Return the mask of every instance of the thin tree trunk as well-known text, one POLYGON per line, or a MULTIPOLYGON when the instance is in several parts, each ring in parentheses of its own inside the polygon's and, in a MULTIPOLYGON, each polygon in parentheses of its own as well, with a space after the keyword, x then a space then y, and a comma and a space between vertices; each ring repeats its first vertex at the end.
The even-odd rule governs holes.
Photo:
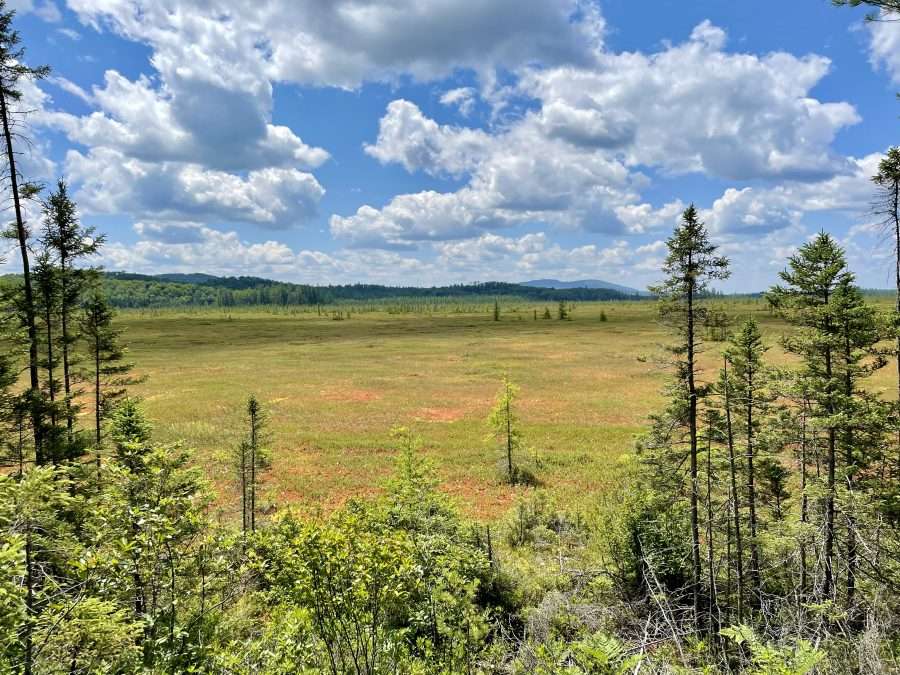
POLYGON ((32 539, 30 522, 26 527, 26 539, 25 543, 26 565, 26 620, 24 642, 25 640, 24 671, 24 675, 31 675, 33 671, 33 630, 32 621, 35 613, 34 602, 34 585, 32 539))
POLYGON ((509 386, 507 382, 506 389, 506 400, 505 404, 506 408, 507 444, 508 476, 509 481, 513 482, 513 470, 512 447, 511 426, 510 395, 509 386))
POLYGON ((51 404, 50 413, 51 423, 56 426, 56 412, 54 404, 55 400, 54 361, 52 329, 52 294, 48 294, 44 297, 45 311, 45 316, 47 351, 47 363, 48 393, 51 404))
POLYGON ((753 603, 756 608, 761 607, 761 586, 757 524, 755 473, 754 461, 755 455, 753 426, 754 402, 754 374, 752 366, 752 355, 748 353, 747 386, 746 416, 747 472, 747 480, 750 538, 750 579, 753 603))
MULTIPOLYGON (((800 520, 802 524, 806 524, 808 520, 807 472, 807 420, 808 402, 804 396, 801 426, 801 455, 800 459, 801 479, 801 497, 800 520)), ((801 570, 800 591, 801 600, 805 599, 807 587, 807 552, 805 540, 805 532, 801 532, 800 557, 801 570)))
MULTIPOLYGON (((101 349, 99 333, 95 337, 94 355, 95 379, 94 385, 95 393, 95 423, 96 445, 96 462, 99 470, 101 462, 101 450, 102 438, 101 413, 102 397, 100 371, 101 367, 100 358, 100 353, 101 349)), ((67 407, 67 416, 69 415, 69 410, 67 407)), ((68 407, 68 393, 67 395, 67 405, 68 407)))
POLYGON ((18 433, 17 451, 18 457, 18 471, 17 480, 20 481, 24 478, 25 448, 24 414, 21 409, 17 409, 16 417, 16 421, 18 433))
MULTIPOLYGON (((827 599, 833 595, 834 577, 833 565, 834 561, 835 517, 836 444, 836 431, 833 426, 829 426, 828 431, 827 484, 825 503, 824 559, 823 597, 827 599)), ((825 358, 827 386, 827 411, 830 417, 834 415, 833 390, 832 379, 833 375, 831 347, 825 347, 825 358)), ((826 332, 830 334, 830 322, 826 319, 826 332)), ((826 304, 828 299, 826 295, 826 304)))
POLYGON ((240 448, 240 474, 242 501, 242 529, 244 536, 246 534, 248 526, 247 507, 247 490, 246 479, 247 475, 246 466, 246 459, 247 449, 243 441, 240 448))
POLYGON ((2 120, 15 216, 15 227, 20 250, 23 273, 24 297, 24 307, 29 345, 29 373, 31 402, 31 413, 35 447, 35 460, 38 465, 45 463, 43 453, 43 425, 40 407, 40 389, 38 371, 38 343, 35 314, 35 308, 27 243, 27 239, 18 186, 18 180, 9 114, 5 95, 0 85, 0 116, 2 120))
MULTIPOLYGON (((726 624, 731 624, 732 575, 732 543, 733 539, 732 530, 732 526, 733 522, 730 516, 726 521, 726 591, 725 616, 726 624)), ((733 502, 734 494, 729 486, 728 497, 728 503, 729 509, 733 509, 733 502)))
POLYGON ((70 373, 68 319, 69 308, 68 303, 68 291, 66 259, 62 254, 60 261, 61 301, 62 354, 63 358, 63 378, 68 438, 70 443, 73 437, 74 417, 72 407, 71 380, 70 373))
MULTIPOLYGON (((893 184, 892 201, 892 216, 894 223, 895 245, 895 277, 896 287, 895 312, 900 318, 900 183, 896 182, 893 184)), ((900 331, 896 339, 896 349, 897 385, 898 397, 897 401, 898 415, 900 417, 900 331)), ((897 427, 896 431, 897 453, 897 472, 900 477, 900 420, 895 420, 897 427)))
MULTIPOLYGON (((846 590, 846 604, 848 608, 852 608, 856 587, 857 559, 857 545, 855 527, 855 519, 849 507, 845 513, 847 524, 847 567, 846 590)), ((845 456, 848 494, 852 497, 854 477, 853 473, 854 467, 853 447, 854 443, 854 432, 852 426, 846 430, 845 447, 845 456)), ((852 357, 849 330, 849 326, 845 325, 844 330, 844 353, 845 371, 844 375, 845 395, 849 399, 853 394, 853 382, 850 367, 852 357)))
POLYGON ((712 425, 711 422, 708 427, 706 474, 706 511, 707 525, 706 529, 707 545, 707 570, 709 589, 708 609, 709 613, 709 631, 711 643, 718 634, 719 623, 716 619, 718 615, 717 609, 718 605, 715 578, 714 558, 715 552, 713 534, 712 478, 712 425))
MULTIPOLYGON (((697 410, 698 399, 695 380, 695 364, 694 283, 692 279, 687 283, 687 373, 689 401, 690 465, 691 492, 690 497, 690 511, 692 546, 692 593, 695 625, 700 626, 700 581, 702 572, 701 565, 698 504, 699 500, 697 410)), ((690 254, 687 267, 691 268, 694 263, 690 254)))
POLYGON ((257 414, 254 410, 251 414, 251 456, 250 469, 251 473, 250 492, 250 514, 251 532, 255 532, 256 490, 256 478, 257 446, 258 442, 257 425, 258 423, 257 414))
POLYGON ((727 357, 724 361, 724 385, 727 438, 729 454, 730 474, 733 509, 732 513, 735 533, 736 559, 738 623, 743 623, 744 610, 743 605, 744 589, 743 560, 743 549, 741 529, 740 506, 740 500, 737 485, 735 449, 731 414, 730 391, 727 370, 728 362, 727 357))

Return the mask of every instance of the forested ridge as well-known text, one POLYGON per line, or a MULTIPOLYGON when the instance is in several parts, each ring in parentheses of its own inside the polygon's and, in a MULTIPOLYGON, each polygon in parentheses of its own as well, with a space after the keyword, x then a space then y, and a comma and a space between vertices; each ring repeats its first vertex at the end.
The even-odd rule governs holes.
MULTIPOLYGON (((200 274, 178 274, 146 275, 124 272, 98 272, 104 293, 111 306, 118 308, 213 307, 272 306, 286 307, 362 303, 383 300, 423 301, 432 299, 491 300, 496 297, 517 298, 529 301, 599 301, 643 298, 611 289, 591 288, 555 289, 500 282, 489 282, 431 287, 411 287, 358 284, 318 286, 279 282, 257 277, 218 277, 200 274)), ((21 275, 8 275, 0 280, 1 285, 21 283, 21 275)))
MULTIPOLYGON (((654 301, 672 339, 656 365, 669 373, 665 401, 632 446, 620 448, 625 479, 609 497, 580 510, 553 501, 542 488, 542 460, 529 449, 517 383, 503 377, 486 424, 496 477, 519 493, 507 517, 489 524, 466 518, 444 491, 416 433, 403 426, 391 431, 394 469, 377 497, 353 499, 333 513, 312 517, 260 504, 258 487, 276 463, 266 405, 250 391, 234 421, 243 441, 228 449, 234 519, 218 517, 209 483, 181 443, 159 443, 138 398, 128 393, 137 383, 114 307, 218 304, 227 292, 235 304, 309 304, 383 297, 398 290, 377 286, 303 287, 249 278, 160 280, 132 275, 105 275, 93 265, 106 240, 83 223, 64 179, 49 187, 29 182, 20 173, 14 128, 23 80, 47 77, 49 69, 28 66, 11 13, 0 0, 0 114, 7 150, 3 153, 12 221, 7 233, 24 272, 0 287, 0 673, 49 673, 511 673, 886 673, 900 670, 900 148, 888 149, 872 179, 874 206, 897 255, 896 306, 886 311, 865 298, 838 240, 823 231, 792 252, 764 300, 787 325, 778 342, 790 359, 774 362, 770 343, 753 317, 736 316, 710 324, 715 285, 729 277, 731 263, 693 205, 686 208, 666 244, 654 301), (896 388, 884 393, 868 386, 872 374, 896 368, 896 388)), ((404 295, 469 292, 493 298, 519 286, 488 284, 437 289, 401 289, 404 295)), ((560 300, 554 321, 572 320, 566 295, 526 296, 560 300)), ((504 319, 497 301, 487 321, 504 319)))
POLYGON ((277 282, 256 277, 211 277, 203 275, 171 275, 151 276, 119 272, 103 274, 105 292, 111 304, 119 308, 175 307, 229 307, 266 305, 285 306, 308 306, 396 299, 422 300, 446 298, 475 299, 490 299, 498 296, 519 298, 535 301, 587 301, 624 299, 631 296, 611 289, 556 289, 532 287, 518 284, 495 282, 450 285, 441 287, 401 287, 364 284, 317 286, 277 282))

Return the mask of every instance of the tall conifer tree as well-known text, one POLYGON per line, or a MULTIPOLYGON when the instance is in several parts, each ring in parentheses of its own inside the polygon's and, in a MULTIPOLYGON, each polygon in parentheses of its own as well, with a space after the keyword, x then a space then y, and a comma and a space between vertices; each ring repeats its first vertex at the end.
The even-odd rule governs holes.
POLYGON ((21 259, 23 278, 23 294, 22 309, 28 342, 29 397, 35 446, 36 462, 43 463, 42 439, 43 421, 39 375, 39 355, 35 300, 29 261, 28 232, 23 201, 35 193, 34 188, 22 179, 17 167, 17 155, 14 141, 22 139, 15 129, 23 113, 13 108, 22 97, 20 81, 41 79, 49 75, 49 66, 29 67, 25 63, 20 34, 13 27, 14 11, 7 10, 5 0, 0 0, 0 120, 2 124, 4 139, 5 171, 14 212, 13 237, 17 240, 21 259))
POLYGON ((676 330, 679 341, 670 349, 675 358, 676 377, 680 384, 674 390, 677 396, 684 396, 684 422, 688 433, 689 487, 692 557, 692 595, 695 619, 699 624, 701 601, 701 569, 699 511, 700 491, 698 474, 698 400, 702 392, 697 380, 698 371, 697 356, 701 345, 697 332, 704 315, 702 300, 711 282, 729 277, 727 258, 717 255, 717 247, 710 243, 706 227, 700 220, 696 208, 692 205, 683 213, 681 222, 667 241, 668 254, 662 267, 666 277, 662 284, 652 289, 660 298, 660 313, 663 320, 676 330))
POLYGON ((814 398, 815 412, 827 434, 823 537, 823 573, 820 595, 825 598, 833 597, 834 591, 836 478, 838 455, 838 427, 839 399, 843 386, 836 364, 842 348, 835 296, 840 292, 840 288, 852 282, 852 274, 847 270, 844 253, 831 236, 823 232, 789 258, 788 268, 779 274, 786 285, 773 287, 768 294, 771 303, 799 330, 783 339, 786 350, 801 357, 803 365, 799 376, 806 380, 814 398))
POLYGON ((767 388, 767 373, 762 359, 766 349, 763 345, 761 332, 755 320, 751 318, 745 322, 733 339, 726 353, 728 361, 732 364, 729 391, 733 417, 737 420, 740 431, 738 435, 743 444, 745 465, 744 474, 746 479, 745 492, 748 511, 749 538, 748 545, 750 553, 749 577, 754 607, 759 607, 761 600, 759 522, 757 502, 757 436, 772 398, 767 388))
POLYGON ((96 234, 94 227, 83 227, 78 218, 75 203, 69 198, 67 186, 64 180, 59 180, 56 188, 43 203, 45 229, 44 244, 54 255, 58 267, 59 289, 60 342, 62 352, 63 384, 65 399, 66 425, 71 441, 76 411, 73 386, 74 365, 73 350, 77 337, 73 332, 73 316, 94 270, 81 268, 78 264, 82 259, 97 254, 104 241, 104 236, 96 234))

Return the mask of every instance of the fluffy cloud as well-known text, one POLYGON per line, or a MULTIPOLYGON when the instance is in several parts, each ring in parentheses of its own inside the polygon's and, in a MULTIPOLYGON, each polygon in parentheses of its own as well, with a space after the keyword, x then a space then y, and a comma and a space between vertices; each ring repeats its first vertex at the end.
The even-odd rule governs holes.
POLYGON ((99 109, 83 117, 53 109, 51 97, 30 83, 24 90, 35 124, 60 130, 75 144, 88 149, 68 151, 64 169, 78 190, 76 197, 87 213, 122 213, 138 218, 189 220, 209 219, 221 222, 248 222, 275 229, 299 225, 314 216, 324 189, 307 170, 319 166, 330 157, 324 149, 307 146, 291 129, 269 123, 271 100, 268 84, 257 91, 232 90, 206 80, 190 80, 178 73, 156 85, 146 76, 132 82, 115 71, 106 71, 104 85, 87 94, 68 81, 58 78, 51 82, 99 109))
POLYGON ((845 211, 855 215, 866 211, 872 198, 873 189, 870 177, 876 173, 881 154, 872 154, 862 158, 847 158, 850 171, 821 181, 809 182, 788 181, 770 188, 730 188, 702 214, 712 229, 720 234, 751 235, 755 236, 797 225, 804 214, 845 211))
POLYGON ((358 251, 339 251, 334 253, 312 250, 294 251, 285 243, 274 240, 253 243, 245 241, 234 231, 221 231, 196 223, 137 223, 134 228, 141 240, 129 245, 111 243, 104 248, 102 262, 107 269, 152 273, 194 271, 201 270, 218 275, 255 275, 295 282, 319 284, 344 284, 355 280, 396 284, 413 280, 424 284, 434 273, 434 267, 418 259, 384 251, 363 254, 358 251))
POLYGON ((570 248, 565 248, 550 242, 544 233, 527 234, 517 238, 504 237, 489 233, 468 241, 442 243, 435 246, 438 253, 437 266, 458 278, 483 279, 489 278, 516 282, 538 277, 556 277, 565 279, 599 277, 611 281, 634 278, 632 269, 640 262, 641 254, 624 241, 616 241, 609 247, 599 247, 593 244, 570 248))
POLYGON ((646 203, 634 204, 618 207, 615 211, 616 215, 626 226, 631 233, 638 234, 660 228, 672 228, 686 207, 685 203, 680 200, 676 200, 656 209, 650 204, 646 203))
MULTIPOLYGON (((74 145, 64 163, 86 213, 128 214, 137 220, 138 246, 112 246, 110 254, 131 270, 189 268, 335 281, 354 279, 413 281, 560 276, 650 275, 663 253, 657 232, 673 225, 686 204, 678 199, 655 203, 645 193, 652 181, 696 173, 733 187, 700 207, 714 232, 736 256, 750 238, 756 256, 785 251, 802 234, 804 214, 854 208, 868 202, 873 158, 839 158, 830 147, 837 133, 860 120, 851 104, 818 100, 812 93, 831 68, 824 57, 741 53, 726 49, 726 32, 704 21, 682 43, 666 44, 654 53, 605 51, 603 21, 591 0, 536 0, 523 4, 518 0, 365 0, 241 2, 234 0, 68 0, 83 22, 150 46, 153 75, 132 80, 111 69, 90 93, 63 79, 52 82, 94 108, 84 117, 52 109, 52 100, 36 89, 35 123, 62 131, 74 145), (439 101, 474 121, 485 108, 495 113, 483 127, 440 124, 409 100, 391 101, 365 154, 432 178, 458 180, 461 187, 396 195, 378 204, 354 205, 329 219, 331 233, 345 249, 336 252, 296 251, 280 242, 249 243, 201 223, 248 223, 271 229, 285 229, 313 217, 325 190, 312 173, 330 157, 325 149, 308 146, 293 129, 272 123, 274 83, 355 88, 368 81, 440 80, 462 69, 474 70, 476 86, 444 90, 439 101), (562 247, 537 230, 580 230, 605 235, 606 245, 562 247)), ((872 60, 900 73, 896 27, 872 26, 872 60)), ((33 175, 53 176, 57 168, 37 144, 33 175)), ((48 2, 16 0, 30 7, 46 7, 48 2)), ((456 85, 445 80, 434 86, 439 91, 456 85)))
POLYGON ((324 189, 312 175, 295 169, 269 168, 251 171, 244 177, 219 171, 208 170, 196 164, 150 163, 127 157, 114 150, 98 148, 85 155, 74 150, 68 152, 66 163, 71 180, 80 185, 79 202, 86 211, 93 213, 127 213, 137 217, 175 220, 184 219, 226 222, 248 222, 275 229, 283 229, 308 220, 315 212, 324 189))
MULTIPOLYGON (((397 196, 381 209, 366 204, 349 217, 332 216, 332 234, 358 245, 410 245, 417 240, 468 238, 478 231, 535 221, 557 226, 576 227, 614 235, 625 232, 639 233, 672 223, 685 205, 680 200, 656 208, 640 200, 640 191, 649 179, 638 170, 645 166, 659 174, 702 173, 721 180, 782 180, 793 193, 803 192, 802 186, 856 176, 853 162, 835 155, 830 147, 836 132, 860 119, 853 107, 845 103, 823 103, 809 96, 811 90, 829 70, 829 60, 814 56, 799 58, 782 52, 761 56, 724 52, 726 34, 706 21, 695 28, 687 41, 654 54, 599 52, 593 65, 524 69, 516 90, 538 104, 510 123, 491 130, 442 125, 426 117, 414 103, 402 99, 391 102, 380 122, 378 138, 365 151, 380 161, 435 176, 468 177, 468 184, 454 193, 427 192, 397 196)), ((718 229, 749 234, 789 227, 798 220, 802 207, 765 204, 754 189, 735 188, 725 193, 710 209, 710 219, 718 229)))
POLYGON ((719 199, 715 200, 711 208, 701 212, 701 216, 706 222, 712 232, 755 236, 786 228, 799 223, 802 213, 780 199, 771 199, 768 193, 761 194, 752 188, 735 189, 730 187, 719 199))
POLYGON ((275 241, 251 244, 241 240, 235 232, 222 232, 200 225, 184 224, 174 227, 170 225, 159 227, 152 225, 138 224, 134 229, 145 238, 132 245, 113 243, 103 249, 103 265, 109 269, 156 273, 166 271, 192 271, 201 270, 222 274, 268 274, 281 276, 295 271, 296 256, 285 244, 275 241), (178 237, 171 237, 174 230, 181 231, 178 237))
POLYGON ((900 26, 898 26, 896 17, 890 17, 883 21, 871 22, 868 26, 870 37, 870 58, 874 66, 878 68, 884 68, 888 73, 893 83, 900 84, 900 26))
POLYGON ((161 90, 154 88, 148 78, 142 77, 133 82, 114 71, 106 71, 104 87, 95 87, 90 98, 100 109, 84 117, 58 112, 48 118, 51 123, 64 131, 73 142, 92 148, 108 148, 138 160, 152 162, 173 161, 198 163, 213 169, 228 170, 248 170, 276 166, 318 167, 329 157, 325 150, 308 146, 288 128, 267 123, 266 101, 260 101, 249 93, 224 89, 202 82, 181 83, 181 88, 174 90, 167 86, 161 90))
POLYGON ((49 23, 56 23, 61 20, 62 15, 57 5, 51 0, 47 0, 36 2, 32 0, 9 0, 6 4, 7 8, 14 10, 18 13, 22 14, 32 12, 43 20, 49 23))
POLYGON ((452 89, 444 92, 440 98, 440 102, 444 105, 457 108, 464 117, 468 117, 473 111, 476 101, 476 93, 474 87, 463 87, 452 89))
POLYGON ((69 5, 83 20, 99 27, 108 26, 126 36, 154 46, 154 65, 164 72, 170 65, 187 71, 218 72, 222 78, 234 78, 238 69, 251 76, 254 72, 279 81, 353 88, 368 80, 392 79, 408 73, 421 80, 443 78, 459 67, 476 69, 513 68, 534 60, 545 64, 589 61, 603 33, 603 21, 589 3, 576 0, 534 0, 524 9, 520 0, 472 0, 463 4, 454 0, 336 0, 276 0, 264 3, 233 0, 165 0, 149 3, 139 0, 69 0, 69 5))
POLYGON ((494 141, 484 130, 443 126, 426 117, 414 103, 400 99, 390 103, 385 114, 380 121, 378 138, 375 144, 365 146, 365 152, 383 163, 395 162, 400 164, 410 171, 422 170, 433 175, 447 174, 457 176, 475 169, 479 163, 485 159, 494 141))
POLYGON ((378 283, 428 285, 491 279, 517 282, 536 277, 555 276, 566 278, 599 277, 627 282, 635 267, 642 269, 642 261, 658 252, 651 247, 634 249, 625 241, 616 241, 606 248, 590 245, 566 248, 550 241, 544 233, 527 234, 520 237, 505 237, 489 234, 458 242, 433 242, 425 258, 392 251, 364 251, 347 249, 330 252, 307 250, 294 251, 284 243, 272 240, 256 243, 245 242, 234 231, 224 232, 196 223, 165 223, 141 222, 133 227, 141 239, 132 245, 111 244, 104 249, 103 263, 107 268, 156 273, 173 271, 200 270, 223 275, 260 274, 285 280, 323 284, 365 280, 378 283))
POLYGON ((848 103, 824 103, 810 97, 810 91, 827 73, 831 63, 822 56, 798 57, 780 52, 762 56, 724 52, 725 33, 707 22, 696 27, 688 41, 655 54, 627 53, 603 53, 596 68, 566 67, 530 70, 522 79, 521 89, 542 103, 535 120, 547 134, 559 137, 588 150, 605 147, 619 152, 628 165, 653 166, 672 173, 701 172, 714 177, 736 180, 764 178, 821 178, 845 169, 844 164, 829 148, 837 131, 860 120, 855 110, 848 103))
POLYGON ((481 201, 484 195, 476 191, 464 189, 455 193, 439 193, 432 191, 397 196, 385 207, 379 210, 366 205, 360 207, 354 215, 347 217, 333 215, 330 220, 331 234, 353 245, 359 247, 413 248, 417 242, 432 240, 449 240, 470 237, 482 230, 500 228, 521 222, 523 215, 517 212, 499 210, 481 201))

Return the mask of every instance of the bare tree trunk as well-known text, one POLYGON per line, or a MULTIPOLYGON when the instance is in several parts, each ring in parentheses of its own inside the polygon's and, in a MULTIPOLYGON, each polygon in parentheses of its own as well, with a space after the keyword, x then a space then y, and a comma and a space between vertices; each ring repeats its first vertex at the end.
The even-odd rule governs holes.
POLYGON ((707 572, 709 588, 708 608, 709 614, 709 629, 710 641, 712 642, 718 634, 719 627, 718 614, 718 603, 716 587, 714 560, 715 553, 713 523, 712 488, 712 427, 711 422, 708 427, 706 474, 706 511, 707 525, 706 529, 707 545, 707 572))
POLYGON ((248 528, 247 503, 247 490, 246 479, 247 475, 246 466, 246 458, 247 448, 242 441, 240 448, 240 476, 242 500, 242 531, 245 536, 248 528))
POLYGON ((46 461, 43 455, 43 424, 40 406, 40 389, 38 371, 38 343, 35 314, 35 308, 28 252, 27 237, 19 192, 17 172, 12 140, 12 134, 6 97, 0 85, 0 116, 2 120, 11 188, 15 214, 15 227, 20 250, 23 272, 24 296, 24 307, 29 345, 29 370, 32 422, 35 447, 35 462, 40 465, 46 461))
POLYGON ((254 409, 251 413, 251 454, 250 469, 251 473, 250 490, 250 516, 251 532, 255 532, 256 493, 256 471, 257 457, 258 431, 257 427, 258 423, 257 413, 254 409))

